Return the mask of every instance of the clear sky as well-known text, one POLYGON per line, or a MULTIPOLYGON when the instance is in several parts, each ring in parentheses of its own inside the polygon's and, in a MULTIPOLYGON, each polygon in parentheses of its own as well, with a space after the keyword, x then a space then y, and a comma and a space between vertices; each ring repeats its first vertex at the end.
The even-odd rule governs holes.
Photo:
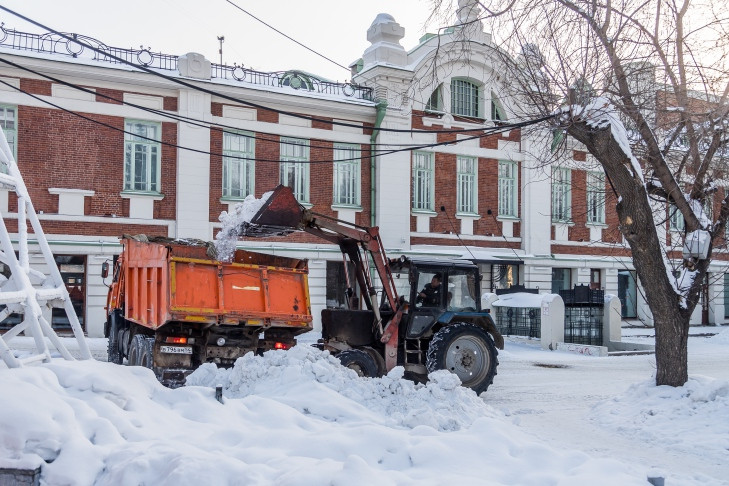
MULTIPOLYGON (((261 71, 300 69, 337 81, 344 81, 350 78, 348 71, 312 53, 265 26, 224 0, 2 0, 2 5, 61 32, 84 34, 115 47, 138 48, 141 44, 155 52, 180 55, 191 51, 201 53, 214 62, 220 62, 218 36, 224 36, 223 61, 229 64, 237 63, 261 71)), ((370 0, 358 1, 328 0, 230 0, 242 8, 302 43, 346 67, 358 58, 369 45, 365 33, 378 13, 389 13, 407 30, 401 45, 407 50, 411 49, 425 32, 425 22, 430 12, 430 0, 370 0)), ((0 19, 6 28, 39 33, 40 29, 4 11, 0 11, 0 19)), ((427 31, 436 31, 432 25, 427 31)))

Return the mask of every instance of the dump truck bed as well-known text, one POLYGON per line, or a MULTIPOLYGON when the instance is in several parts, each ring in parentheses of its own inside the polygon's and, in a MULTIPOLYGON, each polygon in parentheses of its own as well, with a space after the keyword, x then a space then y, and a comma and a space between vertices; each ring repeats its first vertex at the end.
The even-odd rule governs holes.
POLYGON ((231 263, 217 261, 209 256, 209 248, 203 244, 192 244, 169 241, 140 241, 125 237, 122 269, 124 284, 125 319, 154 330, 172 321, 232 325, 272 326, 301 328, 302 332, 311 329, 311 315, 307 276, 307 261, 237 250, 231 263))

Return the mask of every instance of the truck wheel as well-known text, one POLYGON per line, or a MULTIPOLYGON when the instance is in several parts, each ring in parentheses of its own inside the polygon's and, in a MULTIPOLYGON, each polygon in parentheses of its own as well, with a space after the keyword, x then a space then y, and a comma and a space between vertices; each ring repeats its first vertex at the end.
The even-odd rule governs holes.
POLYGON ((497 372, 498 361, 497 357, 498 353, 492 339, 485 330, 473 324, 459 322, 440 329, 434 336, 427 351, 426 367, 429 373, 443 369, 453 372, 460 378, 462 385, 471 388, 478 394, 484 392, 492 382, 497 372))
POLYGON ((154 338, 144 337, 144 342, 142 346, 142 351, 140 355, 140 360, 139 365, 147 368, 152 369, 153 367, 153 358, 154 338))
POLYGON ((141 334, 135 334, 132 339, 129 352, 128 365, 133 366, 141 366, 145 355, 147 346, 146 342, 147 338, 141 334))
POLYGON ((377 377, 378 368, 376 363, 372 356, 365 351, 358 349, 353 349, 339 352, 336 356, 340 361, 343 366, 353 370, 361 377, 377 377))
POLYGON ((122 319, 117 312, 113 312, 109 317, 110 325, 109 324, 108 347, 108 354, 107 361, 117 364, 123 364, 123 356, 120 347, 120 342, 119 338, 120 332, 120 324, 119 320, 122 319))

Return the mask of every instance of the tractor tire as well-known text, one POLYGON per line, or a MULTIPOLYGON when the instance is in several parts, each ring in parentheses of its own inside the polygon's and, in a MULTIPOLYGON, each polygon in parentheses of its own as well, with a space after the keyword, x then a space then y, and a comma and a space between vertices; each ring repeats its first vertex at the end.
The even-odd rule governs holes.
POLYGON ((359 349, 363 350, 372 357, 376 365, 377 372, 375 376, 380 377, 387 373, 386 365, 384 357, 376 350, 373 347, 365 346, 359 349))
POLYGON ((353 370, 361 377, 378 377, 378 367, 373 357, 367 352, 360 349, 351 349, 338 353, 336 356, 340 361, 343 366, 353 370))
POLYGON ((109 317, 108 353, 107 357, 107 361, 117 364, 123 364, 123 354, 121 350, 121 343, 119 338, 120 334, 120 319, 124 319, 116 312, 113 312, 109 317))
POLYGON ((497 373, 498 360, 497 358, 498 352, 490 335, 482 328, 470 323, 459 322, 443 328, 436 332, 429 346, 427 353, 426 366, 429 373, 443 369, 449 370, 460 378, 463 386, 473 389, 478 394, 486 391, 497 373))

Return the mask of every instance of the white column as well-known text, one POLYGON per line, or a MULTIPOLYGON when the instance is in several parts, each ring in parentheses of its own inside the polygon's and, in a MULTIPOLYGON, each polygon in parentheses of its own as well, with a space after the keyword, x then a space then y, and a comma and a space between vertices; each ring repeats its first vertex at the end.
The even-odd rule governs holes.
MULTIPOLYGON (((375 196, 376 206, 376 223, 380 228, 380 232, 385 248, 410 249, 411 178, 411 162, 409 150, 377 157, 376 165, 376 192, 375 196)), ((409 117, 401 116, 398 110, 392 116, 389 111, 382 125, 384 127, 406 129, 410 128, 409 117)), ((402 143, 402 134, 390 132, 380 132, 377 142, 384 144, 390 143, 395 144, 402 143)))
POLYGON ((525 137, 523 141, 524 162, 522 167, 520 184, 522 197, 522 205, 521 212, 523 224, 521 225, 523 248, 527 255, 543 256, 551 254, 551 185, 549 179, 549 173, 542 167, 540 162, 534 155, 541 149, 532 145, 539 143, 525 137))
MULTIPOLYGON (((211 240, 213 236, 210 232, 209 199, 210 177, 210 156, 205 153, 194 152, 179 148, 177 154, 177 179, 176 202, 177 214, 176 237, 181 238, 197 238, 205 240, 211 240)), ((211 120, 211 96, 205 93, 184 89, 179 92, 179 115, 198 119, 211 120)), ((210 149, 210 132, 208 128, 196 126, 186 123, 179 123, 178 128, 178 142, 180 146, 198 149, 207 153, 210 149)))

